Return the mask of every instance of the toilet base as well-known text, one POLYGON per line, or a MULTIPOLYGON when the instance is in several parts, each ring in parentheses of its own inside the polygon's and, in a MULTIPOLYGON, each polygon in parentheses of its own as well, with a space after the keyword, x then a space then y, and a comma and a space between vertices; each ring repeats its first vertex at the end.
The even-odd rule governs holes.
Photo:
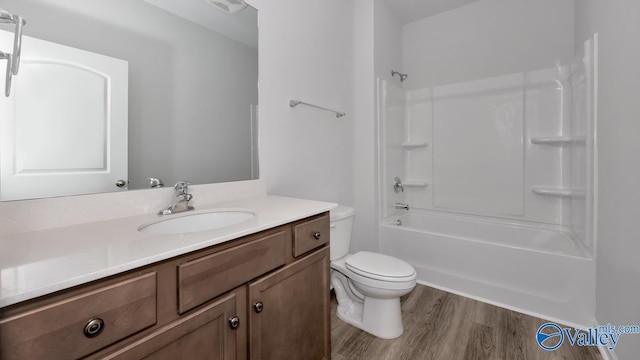
POLYGON ((336 313, 337 317, 343 321, 382 339, 395 339, 403 334, 403 328, 400 309, 400 303, 399 299, 389 300, 391 299, 377 299, 365 298, 363 313, 354 312, 344 308, 339 305, 336 313), (381 320, 386 318, 386 321, 381 320))
POLYGON ((331 281, 335 291, 338 302, 336 314, 338 318, 347 323, 365 331, 377 337, 384 339, 393 339, 403 335, 403 329, 400 302, 399 297, 381 299, 364 296, 364 300, 359 299, 354 293, 350 287, 349 280, 346 276, 335 270, 332 270, 331 281))

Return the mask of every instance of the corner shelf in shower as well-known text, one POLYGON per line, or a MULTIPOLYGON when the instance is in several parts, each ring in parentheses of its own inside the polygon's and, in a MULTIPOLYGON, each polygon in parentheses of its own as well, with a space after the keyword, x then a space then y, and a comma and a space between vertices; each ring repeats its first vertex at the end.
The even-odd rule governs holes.
POLYGON ((574 143, 584 143, 587 139, 583 136, 556 136, 552 137, 532 137, 530 141, 532 144, 541 145, 564 145, 574 143))
POLYGON ((584 191, 575 189, 565 188, 557 188, 537 186, 533 186, 531 189, 534 194, 541 195, 563 197, 581 197, 585 195, 584 191))
POLYGON ((402 182, 403 186, 408 187, 426 187, 430 184, 425 180, 417 179, 407 179, 402 182))
POLYGON ((401 147, 408 149, 419 148, 426 147, 428 146, 428 142, 424 141, 406 141, 408 142, 403 142, 401 145, 401 147))

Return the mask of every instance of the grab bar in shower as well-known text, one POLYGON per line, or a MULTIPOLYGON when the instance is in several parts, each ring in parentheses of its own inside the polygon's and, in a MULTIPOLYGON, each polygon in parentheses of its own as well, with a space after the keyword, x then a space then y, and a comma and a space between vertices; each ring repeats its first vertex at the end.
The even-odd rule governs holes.
POLYGON ((346 115, 346 113, 338 111, 323 107, 315 105, 298 100, 291 100, 289 101, 289 105, 292 109, 293 108, 299 105, 304 105, 316 108, 327 111, 332 112, 336 114, 336 118, 338 118, 342 117, 346 115))
POLYGON ((10 23, 15 25, 13 48, 13 53, 0 52, 0 59, 7 60, 7 74, 5 82, 5 96, 8 97, 10 93, 12 78, 13 75, 17 75, 19 70, 22 46, 22 27, 26 25, 26 21, 20 16, 12 14, 4 9, 0 9, 0 23, 10 23))

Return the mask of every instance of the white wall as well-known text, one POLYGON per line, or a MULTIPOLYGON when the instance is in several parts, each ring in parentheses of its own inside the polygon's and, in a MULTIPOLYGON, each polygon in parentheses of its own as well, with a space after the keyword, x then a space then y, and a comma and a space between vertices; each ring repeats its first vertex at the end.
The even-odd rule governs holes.
MULTIPOLYGON (((637 104, 638 97, 640 46, 638 40, 640 33, 640 2, 633 0, 581 0, 576 2, 576 43, 580 44, 594 32, 599 33, 599 92, 598 115, 599 184, 598 233, 596 263, 596 317, 600 324, 609 323, 619 325, 640 324, 640 240, 637 223, 639 218, 640 190, 638 183, 640 168, 638 164, 640 124, 640 108, 637 104)), ((620 360, 637 359, 640 352, 640 335, 622 335, 615 352, 620 360)))
POLYGON ((393 132, 388 131, 387 123, 403 123, 404 111, 398 104, 403 102, 402 96, 399 92, 403 85, 398 76, 392 77, 391 70, 402 72, 402 24, 390 8, 386 0, 374 0, 374 65, 376 100, 375 104, 376 112, 376 146, 380 148, 376 153, 376 163, 380 166, 374 178, 378 180, 377 187, 378 193, 373 194, 377 200, 383 199, 383 203, 376 203, 378 212, 376 214, 375 223, 376 233, 375 237, 379 251, 386 252, 388 251, 379 247, 378 224, 380 218, 386 216, 390 203, 405 201, 402 193, 393 195, 393 200, 388 199, 383 195, 390 193, 384 190, 390 189, 394 176, 402 177, 404 173, 404 164, 401 151, 396 147, 396 151, 386 151, 385 142, 401 142, 404 130, 402 127, 393 132), (389 106, 395 102, 394 111, 387 112, 385 105, 389 106), (385 98, 383 93, 384 89, 396 95, 385 98), (382 158, 386 158, 383 165, 382 158))
POLYGON ((274 194, 329 201, 353 205, 354 126, 353 101, 353 2, 336 0, 317 0, 301 2, 293 0, 253 0, 252 4, 259 10, 260 43, 259 47, 260 69, 260 178, 266 181, 269 193, 274 194), (332 113, 301 105, 292 109, 288 105, 290 99, 296 99, 346 112, 347 116, 338 119, 332 113))
POLYGON ((125 60, 129 66, 129 187, 133 189, 148 188, 148 177, 162 178, 167 186, 183 179, 196 183, 206 183, 252 179, 251 156, 250 104, 257 104, 258 57, 257 50, 164 11, 141 0, 53 0, 37 1, 3 0, 2 7, 26 18, 25 35, 125 60))
POLYGON ((391 79, 391 70, 402 71, 402 26, 390 10, 385 0, 355 0, 353 29, 354 33, 354 120, 354 205, 356 213, 351 251, 379 251, 378 236, 379 202, 378 163, 378 140, 376 79, 379 78, 390 81, 399 86, 401 81, 396 77, 391 79))
POLYGON ((375 67, 375 76, 385 81, 389 81, 398 86, 402 85, 398 76, 392 77, 390 72, 393 70, 403 72, 403 39, 402 24, 394 15, 388 5, 386 0, 374 0, 375 10, 374 17, 375 55, 374 59, 375 67))
POLYGON ((568 63, 573 57, 573 0, 482 0, 405 25, 403 32, 404 70, 409 76, 404 89, 416 89, 434 85, 438 85, 553 67, 557 64, 568 63))
POLYGON ((375 94, 374 60, 375 55, 374 34, 374 3, 370 0, 354 0, 354 20, 353 24, 354 38, 353 46, 354 58, 353 90, 354 102, 354 135, 353 143, 354 149, 353 167, 354 185, 354 205, 356 213, 351 248, 352 252, 363 250, 370 251, 378 251, 377 210, 378 198, 376 193, 377 163, 376 149, 375 94))

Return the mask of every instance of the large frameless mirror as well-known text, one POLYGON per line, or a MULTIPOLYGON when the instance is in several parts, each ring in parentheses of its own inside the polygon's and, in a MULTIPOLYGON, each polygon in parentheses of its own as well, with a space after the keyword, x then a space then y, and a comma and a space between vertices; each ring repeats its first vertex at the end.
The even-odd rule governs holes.
MULTIPOLYGON (((0 0, 0 9, 24 19, 19 73, 13 76, 10 95, 0 97, 0 200, 12 200, 150 188, 161 183, 170 186, 179 180, 187 180, 195 184, 258 179, 257 145, 258 63, 257 11, 241 3, 227 8, 224 3, 204 0, 0 0)), ((0 52, 11 53, 14 46, 14 24, 0 23, 0 52)), ((1 70, 0 81, 4 87, 7 78, 1 70)), ((0 59, 2 70, 7 65, 0 59)))

